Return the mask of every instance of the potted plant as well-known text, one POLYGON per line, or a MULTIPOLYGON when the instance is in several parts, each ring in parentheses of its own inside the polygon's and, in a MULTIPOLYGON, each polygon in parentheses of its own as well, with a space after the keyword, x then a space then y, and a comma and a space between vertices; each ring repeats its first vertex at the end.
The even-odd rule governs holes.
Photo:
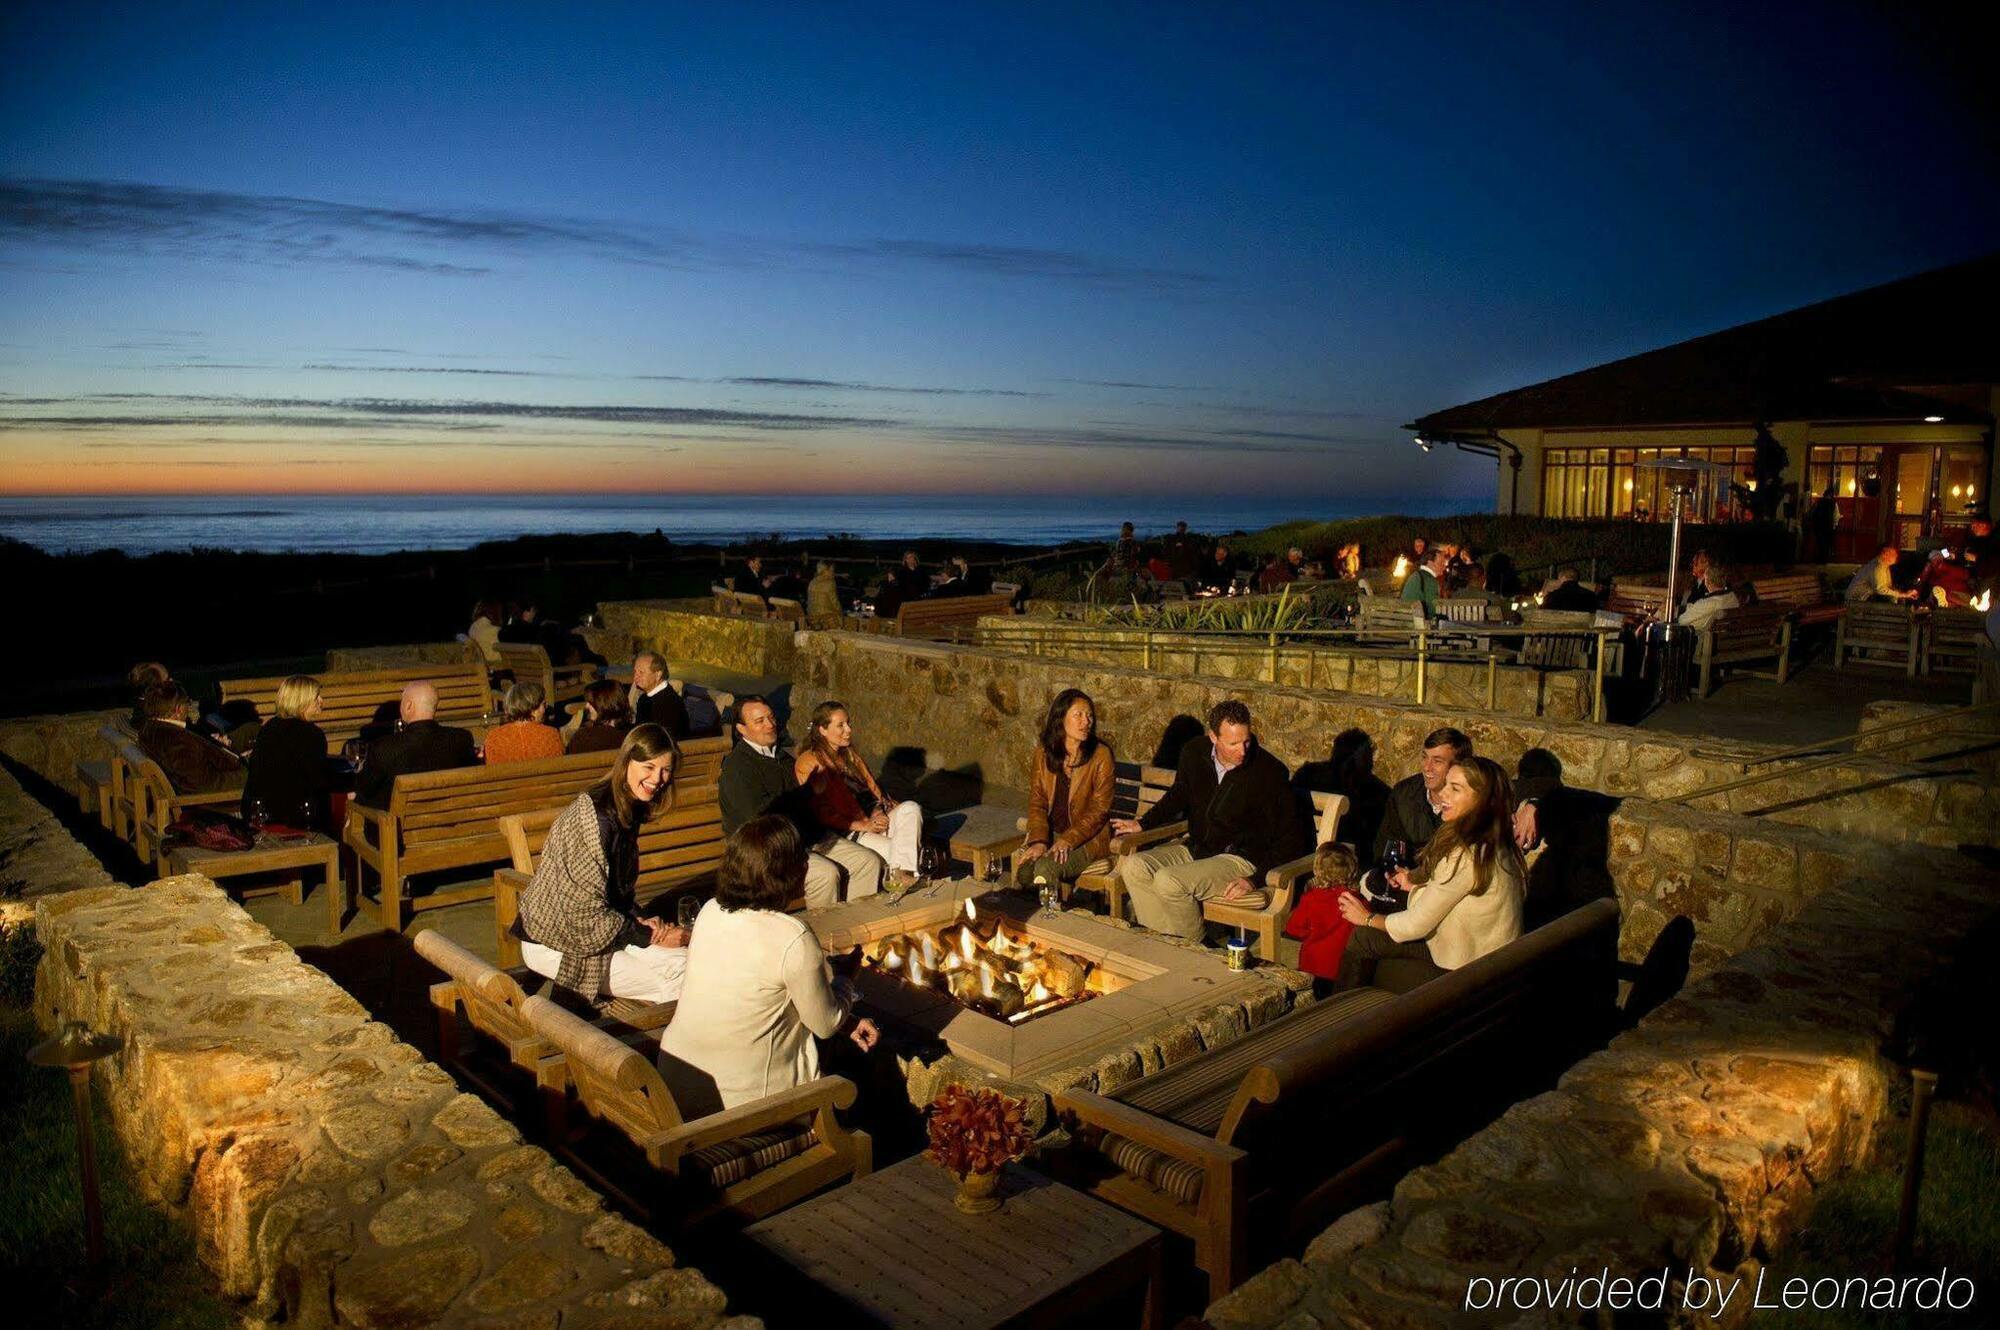
POLYGON ((934 1100, 929 1113, 927 1157, 960 1180, 953 1204, 968 1215, 992 1212, 1002 1204, 997 1188, 1001 1168, 1008 1162, 1023 1156, 1033 1141, 1025 1120, 1023 1102, 992 1090, 950 1085, 934 1100))

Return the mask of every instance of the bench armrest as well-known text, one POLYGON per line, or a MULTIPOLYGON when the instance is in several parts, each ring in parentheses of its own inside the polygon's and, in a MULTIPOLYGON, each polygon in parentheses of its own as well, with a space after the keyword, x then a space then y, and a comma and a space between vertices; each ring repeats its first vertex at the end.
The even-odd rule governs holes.
POLYGON ((842 1076, 826 1076, 674 1128, 640 1137, 637 1142, 655 1168, 675 1171, 687 1153, 794 1121, 805 1114, 852 1106, 856 1092, 854 1084, 842 1076))
POLYGON ((1052 1096, 1055 1110, 1074 1114, 1079 1121, 1180 1159, 1205 1166, 1227 1166, 1245 1157, 1245 1151, 1108 1097, 1081 1090, 1067 1090, 1052 1096))
POLYGON ((1111 841, 1110 850, 1114 857, 1132 854, 1146 847, 1176 838, 1187 833, 1188 823, 1184 820, 1116 837, 1111 841))
POLYGON ((532 880, 531 875, 510 867, 494 870, 492 882, 492 891, 495 913, 497 964, 505 970, 522 964, 520 941, 512 932, 519 913, 519 897, 532 880))

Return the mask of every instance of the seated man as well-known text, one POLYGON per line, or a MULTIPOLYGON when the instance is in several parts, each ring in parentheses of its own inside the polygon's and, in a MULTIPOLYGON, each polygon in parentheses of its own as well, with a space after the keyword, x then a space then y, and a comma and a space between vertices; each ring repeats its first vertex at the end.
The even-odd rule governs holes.
POLYGON ((742 566, 732 573, 729 580, 731 589, 740 594, 763 596, 765 592, 763 577, 763 558, 759 555, 752 555, 746 559, 742 566))
POLYGON ((1391 842, 1403 842, 1413 858, 1433 837, 1443 822, 1443 787, 1450 768, 1473 757, 1474 747, 1470 738, 1456 728, 1444 727, 1428 733, 1423 740, 1419 771, 1393 786, 1372 846, 1373 862, 1381 863, 1391 842))
POLYGON ((1225 544, 1217 543, 1208 562, 1203 568, 1199 581, 1202 589, 1218 594, 1227 593, 1233 584, 1236 572, 1231 554, 1225 544))
POLYGON ((811 811, 808 794, 797 784, 793 755, 786 750, 771 707, 764 697, 752 693, 737 700, 734 728, 737 741, 721 765, 718 790, 723 832, 730 837, 747 822, 768 813, 783 816, 795 824, 809 849, 804 901, 809 909, 878 893, 886 866, 881 856, 852 840, 827 834, 811 811))
POLYGON ((435 684, 421 679, 407 684, 402 691, 399 708, 401 727, 396 731, 370 743, 366 760, 356 778, 355 800, 371 808, 387 808, 396 776, 477 765, 476 745, 470 731, 442 725, 434 718, 438 700, 435 684))
POLYGON ((1578 571, 1573 567, 1563 567, 1558 572, 1555 586, 1544 593, 1541 600, 1541 607, 1548 610, 1595 612, 1599 607, 1599 599, 1595 592, 1580 583, 1578 571))
POLYGON ((689 718, 683 699, 668 683, 668 661, 656 651, 642 651, 635 656, 632 669, 634 693, 632 707, 635 726, 649 723, 660 724, 677 742, 690 736, 689 718))
POLYGON ((247 777, 244 760, 224 744, 188 729, 192 700, 179 684, 169 679, 152 684, 144 693, 141 704, 145 717, 137 732, 138 746, 157 763, 178 794, 200 794, 240 788, 247 777))
POLYGON ((1728 589, 1729 569, 1711 559, 1704 580, 1697 587, 1722 588, 1690 599, 1681 610, 1675 623, 1704 631, 1715 618, 1725 611, 1738 608, 1742 602, 1736 592, 1728 589))
POLYGON ((1159 846, 1125 858, 1118 869, 1138 922, 1144 927, 1197 942, 1203 935, 1201 901, 1214 897, 1240 899, 1260 890, 1266 871, 1308 852, 1311 840, 1297 813, 1284 764, 1256 744, 1250 711, 1240 700, 1218 702, 1209 713, 1206 733, 1182 746, 1173 787, 1140 820, 1113 819, 1112 833, 1120 835, 1185 819, 1189 829, 1182 842, 1159 846))
POLYGON ((1880 601, 1914 600, 1916 592, 1899 590, 1895 585, 1893 571, 1900 555, 1899 547, 1892 543, 1883 545, 1872 560, 1858 569, 1845 591, 1844 598, 1848 603, 1880 601))
POLYGON ((1428 620, 1438 616, 1438 600, 1442 594, 1443 578, 1450 559, 1443 546, 1429 550, 1421 564, 1406 576, 1400 595, 1401 601, 1421 603, 1424 617, 1428 620))

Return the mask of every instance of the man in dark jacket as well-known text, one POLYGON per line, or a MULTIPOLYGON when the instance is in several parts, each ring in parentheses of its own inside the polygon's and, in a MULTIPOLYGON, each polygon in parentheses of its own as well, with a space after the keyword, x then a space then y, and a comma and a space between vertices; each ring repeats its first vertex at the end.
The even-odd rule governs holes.
POLYGON ((434 719, 438 700, 434 683, 421 680, 408 683, 402 691, 399 709, 402 728, 373 742, 356 780, 355 801, 369 808, 387 808, 396 776, 472 766, 479 761, 471 732, 442 725, 434 719))
POLYGON ((1113 819, 1112 830, 1121 835, 1186 819, 1188 831, 1182 841, 1128 856, 1118 869, 1138 922, 1144 927, 1198 942, 1203 934, 1201 901, 1215 897, 1247 902, 1259 893, 1267 870, 1307 853, 1311 838, 1298 816, 1284 764, 1257 745, 1248 706, 1231 698, 1217 704, 1209 713, 1206 733, 1183 746, 1171 790, 1139 820, 1113 819))
POLYGON ((829 834, 812 813, 805 791, 796 783, 793 754, 785 750, 772 708, 764 697, 752 693, 737 700, 734 728, 737 742, 721 765, 718 787, 722 826, 726 837, 751 820, 768 813, 785 817, 796 825, 806 845, 811 846, 805 885, 806 906, 816 908, 878 892, 886 865, 879 855, 847 838, 829 834))
POLYGON ((1580 583, 1578 571, 1572 567, 1564 567, 1558 573, 1556 586, 1544 594, 1540 606, 1545 609, 1560 611, 1595 611, 1600 607, 1597 594, 1580 583))
POLYGON ((187 728, 192 701, 179 683, 168 680, 149 686, 140 703, 146 717, 137 732, 138 747, 159 765, 176 792, 183 795, 208 793, 242 787, 247 773, 243 759, 228 747, 187 728))
POLYGON ((690 737, 689 717, 681 695, 672 688, 668 680, 668 663, 658 652, 642 651, 635 656, 632 670, 634 690, 632 705, 635 724, 658 723, 677 741, 690 737))
POLYGON ((1472 740, 1456 728, 1446 727, 1431 731, 1423 740, 1419 771, 1393 786, 1373 846, 1374 861, 1380 864, 1391 841, 1403 841, 1413 856, 1431 840, 1442 823, 1442 789, 1450 768, 1474 755, 1472 740))

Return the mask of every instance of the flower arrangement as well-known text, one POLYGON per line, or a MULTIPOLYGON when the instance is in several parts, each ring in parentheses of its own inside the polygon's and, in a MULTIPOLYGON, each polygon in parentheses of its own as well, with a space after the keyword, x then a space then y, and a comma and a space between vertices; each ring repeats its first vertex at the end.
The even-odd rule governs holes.
POLYGON ((927 1157, 958 1177, 996 1173, 1005 1163, 1023 1156, 1033 1141, 1024 1118, 1024 1102, 988 1089, 970 1089, 952 1084, 934 1100, 929 1113, 927 1157))

